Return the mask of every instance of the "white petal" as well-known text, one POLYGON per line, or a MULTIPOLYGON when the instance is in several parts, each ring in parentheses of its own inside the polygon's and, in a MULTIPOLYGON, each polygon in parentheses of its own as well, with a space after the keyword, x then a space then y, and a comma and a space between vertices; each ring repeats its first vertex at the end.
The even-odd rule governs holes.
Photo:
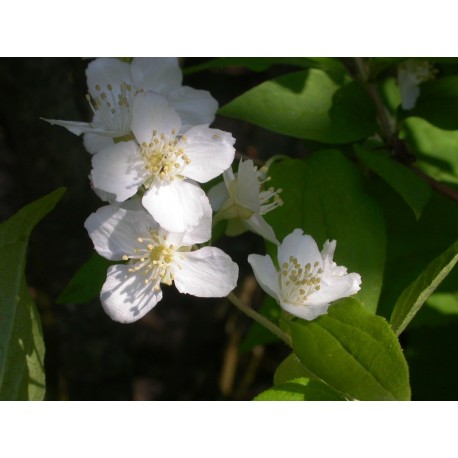
POLYGON ((115 194, 117 202, 122 202, 135 194, 140 186, 148 176, 144 167, 144 162, 139 152, 138 147, 133 141, 116 143, 111 147, 104 149, 93 156, 92 161, 92 178, 94 187, 106 192, 115 194))
POLYGON ((245 224, 251 231, 260 235, 265 239, 277 245, 280 245, 271 226, 267 223, 261 215, 255 213, 248 219, 243 221, 245 224))
POLYGON ((257 176, 256 170, 252 161, 250 160, 244 161, 240 160, 237 177, 236 201, 240 204, 256 213, 260 213, 259 190, 259 182, 257 176))
POLYGON ((214 211, 218 211, 223 205, 229 197, 228 191, 224 181, 221 182, 214 186, 208 191, 207 195, 209 199, 211 206, 214 211))
POLYGON ((278 250, 278 259, 280 267, 284 262, 289 263, 290 256, 297 258, 298 263, 304 266, 309 263, 313 266, 315 262, 322 264, 322 259, 315 240, 309 235, 304 235, 302 229, 295 229, 292 233, 285 237, 278 250))
POLYGON ((119 135, 119 133, 115 131, 111 131, 101 124, 88 123, 84 122, 70 121, 39 118, 53 125, 57 125, 65 128, 74 134, 79 136, 84 133, 97 133, 102 135, 113 136, 119 135))
POLYGON ((269 255, 262 256, 255 254, 250 254, 248 257, 248 261, 252 267, 256 279, 263 290, 278 301, 280 300, 281 294, 279 280, 279 274, 275 267, 271 258, 269 255))
POLYGON ((307 298, 307 303, 311 305, 321 305, 330 303, 339 299, 351 296, 360 290, 361 278, 359 274, 355 273, 339 276, 327 274, 325 270, 321 278, 320 290, 313 293, 307 298))
POLYGON ((280 306, 285 310, 291 314, 298 317, 309 321, 314 319, 321 315, 326 314, 330 304, 328 303, 320 305, 301 305, 291 304, 280 300, 280 306))
POLYGON ((187 86, 183 86, 176 89, 172 92, 168 94, 168 98, 171 104, 179 115, 184 125, 189 127, 204 124, 211 124, 214 120, 216 112, 218 109, 218 103, 211 95, 208 91, 195 89, 187 86))
POLYGON ((418 85, 408 84, 400 86, 401 99, 402 103, 402 108, 405 110, 409 110, 415 107, 417 99, 420 93, 420 89, 418 85))
POLYGON ((185 133, 187 139, 183 147, 191 162, 190 164, 186 166, 182 174, 199 182, 204 183, 216 177, 229 168, 234 158, 235 152, 233 145, 235 140, 230 133, 215 129, 203 125, 194 127, 189 130, 185 133))
POLYGON ((192 245, 206 242, 211 239, 212 227, 212 213, 210 205, 203 205, 203 215, 198 224, 187 230, 186 232, 182 233, 182 237, 181 240, 182 246, 192 246, 192 245))
POLYGON ((114 320, 123 323, 131 323, 141 318, 157 304, 162 298, 162 290, 155 291, 151 284, 145 285, 144 280, 144 276, 140 273, 128 273, 129 266, 125 265, 115 265, 108 268, 107 278, 102 288, 100 298, 105 312, 114 320))
POLYGON ((173 108, 169 106, 166 98, 151 91, 137 94, 134 99, 132 117, 132 131, 140 144, 144 142, 150 143, 153 137, 153 130, 156 130, 159 134, 164 133, 167 138, 171 135, 172 130, 179 132, 181 125, 181 121, 178 115, 173 108))
POLYGON ((118 204, 114 204, 102 207, 88 217, 84 225, 88 232, 94 244, 96 251, 102 256, 111 260, 121 260, 124 255, 128 255, 134 253, 134 248, 138 245, 137 238, 149 233, 149 229, 154 229, 157 225, 148 213, 144 211, 130 211, 123 208, 118 204))
POLYGON ((180 180, 175 180, 171 182, 154 183, 145 194, 142 201, 143 205, 158 223, 162 227, 166 230, 172 232, 185 232, 198 224, 205 214, 211 213, 211 209, 210 204, 203 190, 198 186, 188 182, 180 180))
POLYGON ((232 261, 230 257, 221 250, 213 247, 205 247, 192 252, 181 253, 182 258, 176 263, 179 265, 174 267, 175 285, 180 292, 200 297, 225 297, 236 287, 238 275, 238 265, 232 261))
MULTIPOLYGON (((98 58, 89 63, 86 71, 87 83, 89 92, 92 97, 99 97, 101 92, 113 92, 114 98, 111 103, 117 103, 117 95, 121 93, 121 83, 132 84, 130 73, 130 65, 127 63, 115 58, 98 58), (107 86, 111 84, 112 90, 110 91, 107 86), (96 86, 100 86, 100 90, 96 90, 96 86)), ((109 97, 110 102, 111 97, 109 97)))
POLYGON ((114 145, 113 138, 102 135, 91 133, 85 133, 83 137, 83 143, 86 150, 91 154, 95 154, 103 149, 114 145))
POLYGON ((154 91, 166 95, 171 91, 180 86, 182 81, 182 74, 177 57, 161 57, 159 58, 134 58, 131 63, 131 73, 136 89, 141 89, 145 91, 154 91))

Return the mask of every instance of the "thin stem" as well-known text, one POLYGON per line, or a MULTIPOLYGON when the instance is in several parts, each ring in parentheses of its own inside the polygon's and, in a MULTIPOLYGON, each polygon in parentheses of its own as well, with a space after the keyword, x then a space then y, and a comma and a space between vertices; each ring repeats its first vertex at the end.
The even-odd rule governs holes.
POLYGON ((269 320, 260 314, 243 303, 236 295, 231 292, 227 297, 238 309, 251 318, 266 328, 278 337, 290 347, 292 348, 292 344, 290 336, 284 332, 277 326, 269 320))

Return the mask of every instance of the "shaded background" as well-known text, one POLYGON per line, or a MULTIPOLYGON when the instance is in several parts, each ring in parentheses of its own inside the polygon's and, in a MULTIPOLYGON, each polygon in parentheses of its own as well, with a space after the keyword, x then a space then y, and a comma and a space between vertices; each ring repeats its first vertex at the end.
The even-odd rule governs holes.
MULTIPOLYGON (((85 304, 56 305, 56 299, 77 270, 93 253, 92 243, 83 226, 87 216, 103 204, 91 190, 89 184, 90 156, 82 147, 82 140, 60 127, 50 125, 39 118, 87 121, 92 117, 86 98, 85 69, 89 60, 53 58, 35 59, 0 59, 0 221, 7 219, 23 206, 61 186, 68 188, 64 198, 34 231, 30 240, 27 269, 27 280, 42 318, 46 349, 47 400, 210 400, 251 399, 272 384, 273 371, 289 352, 283 344, 276 343, 239 353, 238 349, 252 323, 225 299, 201 299, 178 294, 174 287, 165 287, 163 300, 148 314, 136 323, 124 325, 112 321, 103 311, 98 300, 85 304)), ((402 343, 410 367, 413 399, 458 399, 458 373, 453 362, 458 358, 458 317, 433 316, 435 312, 422 310, 422 325, 407 330, 402 336, 402 343)), ((254 158, 266 159, 278 153, 301 158, 309 151, 303 141, 279 135, 240 121, 218 117, 212 126, 232 132, 238 153, 254 158)), ((257 74, 237 67, 202 72, 184 78, 184 84, 210 91, 221 106, 262 81, 292 70, 279 66, 257 74)), ((245 259, 250 252, 263 253, 264 245, 261 237, 248 233, 233 239, 224 237, 217 242, 240 266, 239 291, 245 302, 257 307, 262 303, 263 296, 245 259)), ((181 61, 186 67, 201 63, 203 59, 188 59, 181 61)))
MULTIPOLYGON (((60 127, 50 125, 39 118, 86 121, 92 117, 86 98, 85 69, 89 60, 69 58, 28 59, 0 59, 0 221, 5 220, 23 206, 61 186, 68 188, 65 197, 32 234, 28 251, 27 280, 42 318, 46 349, 47 400, 120 400, 139 399, 176 400, 249 399, 272 384, 273 370, 288 352, 283 344, 275 344, 238 355, 237 348, 251 323, 225 299, 201 299, 178 294, 174 287, 166 287, 163 300, 142 320, 127 326, 114 322, 103 312, 98 299, 83 305, 60 305, 54 302, 76 271, 93 253, 92 243, 83 226, 85 219, 102 204, 89 187, 90 155, 84 150, 81 139, 60 127)), ((213 126, 233 133, 238 152, 263 159, 278 153, 294 155, 305 151, 300 142, 238 121, 218 118, 213 126)), ((184 84, 210 91, 221 105, 267 78, 281 74, 285 69, 280 68, 259 74, 233 67, 223 70, 199 73, 184 79, 184 84)), ((246 259, 249 252, 263 252, 263 240, 253 233, 234 239, 222 238, 218 244, 240 265, 239 286, 246 301, 261 303, 262 295, 253 279, 246 259)), ((184 64, 188 66, 200 63, 201 59, 187 59, 184 64)))

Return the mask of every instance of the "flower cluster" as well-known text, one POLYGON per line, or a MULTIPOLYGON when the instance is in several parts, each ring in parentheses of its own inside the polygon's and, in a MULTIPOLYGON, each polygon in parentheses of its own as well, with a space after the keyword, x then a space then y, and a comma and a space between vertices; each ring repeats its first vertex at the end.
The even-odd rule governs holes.
POLYGON ((109 268, 101 293, 101 302, 108 315, 114 320, 126 323, 140 319, 162 299, 162 285, 175 285, 180 292, 201 297, 222 297, 228 295, 237 285, 238 267, 221 249, 209 246, 198 247, 211 239, 212 224, 227 219, 226 234, 233 236, 249 230, 277 245, 280 271, 275 268, 271 257, 252 254, 248 259, 262 288, 276 299, 282 308, 294 315, 310 320, 326 312, 331 301, 357 293, 361 282, 360 276, 336 265, 332 260, 336 242, 326 242, 321 254, 312 238, 297 229, 279 244, 273 229, 263 216, 281 205, 280 189, 265 186, 269 179, 266 168, 257 169, 251 160, 240 160, 236 174, 230 169, 235 155, 234 139, 230 133, 209 127, 219 105, 208 92, 184 86, 178 60, 174 58, 135 58, 129 63, 117 59, 99 58, 91 62, 87 67, 88 100, 93 112, 92 122, 46 120, 52 124, 63 126, 76 135, 83 134, 85 147, 92 156, 91 185, 98 196, 108 204, 100 208, 86 220, 85 226, 97 252, 105 258, 120 262, 109 268), (199 186, 223 174, 223 181, 211 188, 208 195, 199 186))

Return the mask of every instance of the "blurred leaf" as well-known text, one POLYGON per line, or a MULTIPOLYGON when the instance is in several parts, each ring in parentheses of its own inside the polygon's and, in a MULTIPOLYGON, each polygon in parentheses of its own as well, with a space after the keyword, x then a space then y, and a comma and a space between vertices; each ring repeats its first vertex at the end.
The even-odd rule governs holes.
POLYGON ((323 315, 312 321, 296 320, 289 323, 294 350, 303 365, 323 381, 350 399, 367 400, 410 400, 410 393, 408 367, 399 343, 391 327, 384 318, 371 314, 353 297, 340 300, 330 307, 327 315, 323 315))
POLYGON ((422 83, 420 87, 420 94, 416 104, 413 109, 403 113, 405 117, 420 117, 439 128, 449 130, 458 130, 458 76, 449 76, 422 83))
POLYGON ((273 131, 294 137, 318 141, 329 144, 346 143, 365 138, 375 132, 377 128, 375 110, 372 100, 360 85, 353 81, 340 86, 326 73, 316 68, 285 75, 265 82, 241 95, 219 110, 220 114, 249 122, 273 131))
POLYGON ((343 76, 346 72, 345 66, 337 59, 333 58, 326 58, 286 57, 225 57, 212 59, 204 63, 183 69, 183 74, 187 75, 214 68, 222 68, 230 66, 237 66, 244 67, 252 71, 260 72, 268 69, 273 65, 287 65, 308 68, 318 68, 334 75, 339 75, 343 76))
POLYGON ((294 379, 305 377, 306 378, 314 378, 314 375, 303 366, 295 353, 291 353, 287 358, 283 360, 277 368, 274 375, 274 384, 275 386, 283 384, 294 379))
POLYGON ((450 318, 454 318, 458 319, 458 291, 453 293, 441 292, 435 292, 429 297, 410 323, 408 329, 409 331, 414 328, 425 326, 426 327, 435 327, 447 325, 450 321, 450 318))
POLYGON ((370 75, 372 79, 376 79, 380 74, 388 70, 395 68, 400 63, 410 58, 406 57, 375 57, 369 59, 370 75))
MULTIPOLYGON (((268 329, 256 322, 254 322, 246 336, 240 345, 239 350, 241 353, 246 352, 258 345, 265 345, 279 340, 278 337, 271 333, 268 329)), ((280 317, 281 311, 279 306, 271 296, 266 295, 264 300, 258 312, 263 316, 264 316, 274 323, 278 323, 280 317)))
POLYGON ((256 401, 343 401, 346 399, 324 383, 317 380, 312 380, 305 378, 298 378, 273 387, 263 392, 253 399, 256 401))
POLYGON ((401 295, 396 303, 390 320, 393 328, 397 335, 403 331, 426 300, 449 273, 458 261, 458 239, 453 245, 431 263, 425 270, 401 295))
POLYGON ((394 189, 399 193, 404 200, 414 212, 416 219, 418 219, 431 196, 431 189, 429 185, 417 175, 406 167, 392 159, 387 151, 377 150, 379 151, 371 151, 355 145, 356 155, 363 163, 380 176, 394 189))
POLYGON ((102 287, 106 279, 108 267, 116 262, 107 260, 96 253, 93 253, 90 258, 75 274, 56 300, 57 304, 83 304, 90 301, 99 295, 102 287))
POLYGON ((401 104, 401 97, 399 87, 397 82, 395 78, 391 77, 387 78, 380 82, 379 87, 379 91, 385 104, 390 111, 393 115, 401 104))
POLYGON ((440 129, 420 118, 409 118, 403 122, 401 133, 401 138, 404 138, 409 147, 417 154, 418 159, 415 164, 419 168, 436 180, 453 186, 458 186, 458 132, 440 129))
POLYGON ((357 168, 337 150, 326 150, 313 153, 306 161, 289 159, 274 163, 269 170, 272 186, 283 189, 281 196, 284 204, 266 215, 266 219, 272 226, 280 242, 296 228, 302 228, 305 232, 315 238, 320 248, 327 239, 337 240, 335 259, 336 264, 346 266, 350 272, 358 272, 362 278, 362 288, 356 296, 370 310, 375 312, 382 285, 386 246, 385 226, 383 216, 377 204, 364 190, 364 178, 357 168))
POLYGON ((26 253, 29 236, 34 227, 40 222, 45 215, 51 211, 64 194, 65 189, 61 188, 24 207, 9 219, 0 224, 0 250, 2 254, 0 260, 0 308, 1 312, 0 327, 0 400, 43 400, 45 392, 44 355, 45 351, 40 320, 36 307, 27 287, 25 276, 26 253))

